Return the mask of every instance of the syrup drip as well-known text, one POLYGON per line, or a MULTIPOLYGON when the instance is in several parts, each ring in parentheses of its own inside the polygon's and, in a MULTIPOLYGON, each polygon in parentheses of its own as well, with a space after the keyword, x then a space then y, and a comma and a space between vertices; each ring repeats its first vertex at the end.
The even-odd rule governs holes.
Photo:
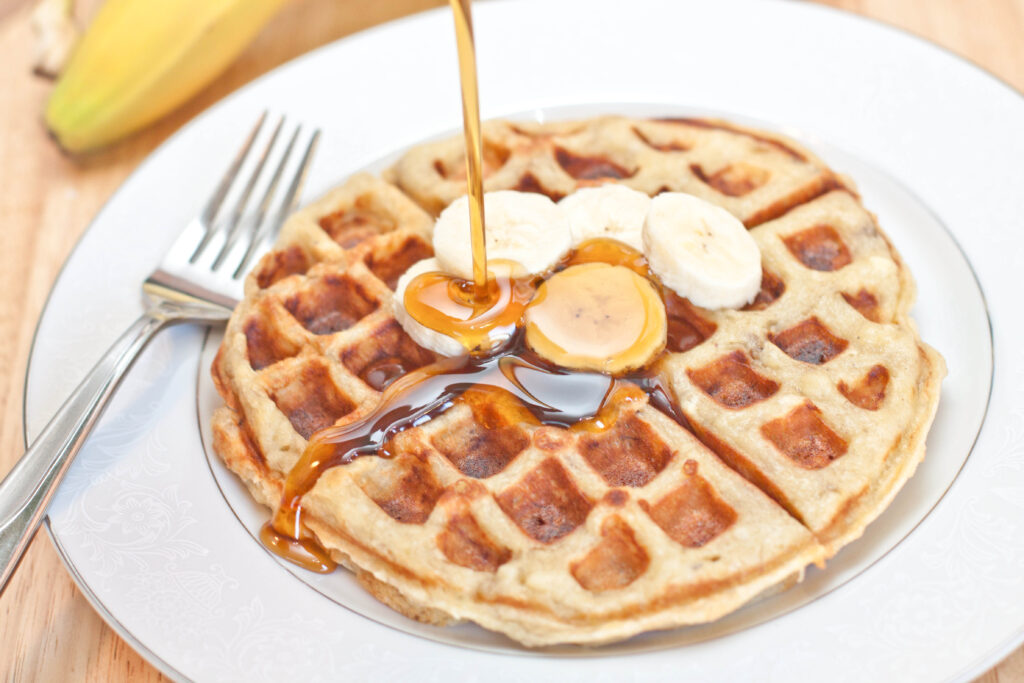
POLYGON ((486 294, 482 297, 475 283, 440 272, 430 272, 419 275, 410 282, 406 290, 403 303, 406 309, 415 320, 429 328, 451 336, 461 342, 466 349, 475 354, 492 351, 511 338, 519 324, 526 306, 532 298, 536 289, 535 278, 512 278, 505 276, 492 277, 485 285, 486 294))
POLYGON ((562 262, 561 267, 565 268, 570 266, 591 263, 603 263, 625 267, 648 279, 652 279, 647 260, 643 253, 618 240, 598 237, 584 241, 577 245, 562 262))
POLYGON ((329 573, 335 570, 337 565, 330 556, 329 552, 320 545, 311 537, 296 539, 278 531, 271 521, 262 525, 259 536, 262 543, 275 554, 305 569, 319 573, 329 573))

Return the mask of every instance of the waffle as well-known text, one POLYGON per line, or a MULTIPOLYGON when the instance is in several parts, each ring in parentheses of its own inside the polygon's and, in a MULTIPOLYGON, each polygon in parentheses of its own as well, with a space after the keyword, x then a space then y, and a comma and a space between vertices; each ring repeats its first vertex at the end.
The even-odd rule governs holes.
MULTIPOLYGON (((618 117, 605 117, 582 122, 566 122, 540 125, 499 121, 487 122, 483 128, 485 191, 516 190, 542 193, 556 201, 580 187, 615 181, 653 196, 664 191, 686 192, 724 207, 751 228, 781 215, 792 207, 841 185, 835 175, 810 153, 775 135, 742 129, 726 122, 693 119, 637 120, 618 117)), ((452 139, 419 146, 409 151, 385 176, 435 216, 449 203, 466 192, 464 147, 460 140, 452 139)))
MULTIPOLYGON (((591 182, 621 182, 653 194, 665 189, 687 191, 724 206, 747 224, 762 251, 764 278, 758 298, 742 311, 705 311, 678 297, 668 297, 669 346, 658 367, 684 419, 684 426, 648 404, 630 404, 607 432, 585 433, 544 426, 508 395, 472 390, 436 419, 401 433, 391 446, 394 458, 364 457, 326 472, 303 500, 304 523, 375 597, 408 616, 437 625, 469 620, 530 646, 609 643, 641 632, 712 621, 833 555, 881 512, 920 462, 944 372, 943 360, 919 339, 908 313, 915 294, 910 275, 849 184, 789 140, 715 121, 653 121, 610 118, 535 126, 494 121, 485 127, 487 188, 541 191, 555 198, 591 182)), ((214 448, 260 503, 276 508, 285 476, 318 429, 355 420, 374 408, 387 379, 430 363, 435 357, 407 337, 390 312, 396 279, 410 264, 430 255, 431 216, 462 192, 462 147, 454 139, 413 148, 381 179, 361 174, 288 220, 277 246, 252 272, 213 366, 213 378, 226 404, 213 415, 214 448)))

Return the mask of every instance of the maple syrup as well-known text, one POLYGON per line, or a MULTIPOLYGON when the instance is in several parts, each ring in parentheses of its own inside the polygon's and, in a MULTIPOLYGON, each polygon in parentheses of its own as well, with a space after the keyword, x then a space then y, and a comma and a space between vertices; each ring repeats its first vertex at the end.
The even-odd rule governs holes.
POLYGON ((534 298, 525 309, 526 344, 546 358, 564 367, 618 374, 647 364, 665 345, 667 324, 664 304, 654 283, 626 267, 598 262, 590 262, 570 266, 554 274, 540 285, 534 298))
POLYGON ((369 386, 378 391, 384 391, 388 386, 407 372, 403 359, 395 357, 386 357, 373 363, 359 375, 369 386))
POLYGON ((447 358, 409 373, 393 382, 383 393, 377 406, 364 418, 348 424, 324 429, 313 436, 303 454, 287 475, 281 502, 264 539, 274 541, 268 547, 289 559, 299 554, 307 568, 321 558, 302 537, 301 500, 325 471, 366 455, 393 457, 393 439, 404 430, 421 425, 451 408, 468 393, 471 397, 482 389, 489 392, 487 399, 492 400, 497 392, 525 407, 538 423, 570 427, 584 419, 597 415, 617 382, 613 377, 597 373, 579 373, 552 367, 527 352, 518 334, 514 352, 487 356, 463 356, 447 358), (314 555, 312 560, 306 559, 305 553, 314 555))
POLYGON ((486 297, 488 275, 486 251, 483 180, 483 155, 475 49, 471 10, 471 0, 450 0, 454 17, 457 49, 459 62, 466 152, 467 178, 472 248, 474 296, 482 299, 486 297))
POLYGON ((475 283, 440 272, 428 272, 415 277, 406 288, 403 304, 411 316, 422 325, 456 338, 472 354, 492 352, 512 337, 521 320, 524 310, 535 294, 537 277, 516 278, 504 275, 492 276, 485 284, 485 293, 482 297, 475 283))
POLYGON ((620 241, 611 238, 600 237, 586 240, 577 245, 562 262, 561 268, 589 263, 601 263, 626 267, 641 276, 651 279, 652 275, 646 258, 643 253, 620 241))
POLYGON ((439 272, 423 273, 412 280, 406 290, 403 305, 417 323, 457 338, 470 353, 490 352, 507 340, 518 325, 523 310, 534 293, 529 281, 505 277, 492 277, 488 270, 484 208, 483 175, 483 155, 475 49, 470 0, 449 0, 453 13, 459 64, 466 154, 466 176, 473 272, 473 281, 469 281, 439 272))
POLYGON ((261 541, 265 547, 275 554, 305 569, 319 573, 329 573, 335 570, 337 565, 330 556, 329 552, 311 537, 296 539, 289 534, 295 531, 287 533, 279 531, 272 520, 262 526, 259 535, 261 541))

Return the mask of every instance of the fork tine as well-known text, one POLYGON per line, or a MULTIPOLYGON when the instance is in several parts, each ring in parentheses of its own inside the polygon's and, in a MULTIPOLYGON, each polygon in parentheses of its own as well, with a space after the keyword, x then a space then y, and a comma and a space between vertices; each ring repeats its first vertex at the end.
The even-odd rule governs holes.
MULTIPOLYGON (((301 125, 296 128, 288 142, 283 155, 270 181, 258 208, 256 219, 253 223, 250 235, 250 248, 252 243, 260 233, 260 227, 263 223, 285 168, 301 131, 301 125)), ((249 248, 245 250, 248 254, 249 248)))
POLYGON ((301 189, 307 175, 309 166, 317 145, 320 134, 320 129, 314 131, 278 210, 272 220, 268 222, 264 221, 273 194, 279 181, 291 152, 301 130, 301 126, 296 129, 289 142, 283 157, 277 168, 261 203, 250 242, 242 259, 232 275, 234 279, 239 278, 246 270, 257 249, 267 236, 276 233, 285 219, 296 207, 301 189))
POLYGON ((309 164, 317 146, 321 131, 317 128, 313 133, 305 151, 302 159, 278 213, 276 224, 280 225, 285 217, 296 209, 302 186, 308 173, 309 164))
POLYGON ((250 234, 250 241, 240 262, 232 274, 233 279, 237 278, 259 244, 258 238, 263 234, 261 227, 264 222, 269 206, 275 193, 286 165, 294 148, 296 141, 301 131, 301 125, 295 129, 273 174, 258 208, 257 216, 253 222, 250 234))
POLYGON ((285 116, 281 116, 255 167, 250 175, 249 179, 235 205, 225 228, 227 234, 224 243, 211 268, 215 270, 219 268, 237 240, 239 233, 240 220, 253 190, 262 172, 268 157, 276 142, 285 120, 285 116))
POLYGON ((230 189, 241 166, 247 157, 267 117, 267 111, 264 111, 261 115, 223 177, 215 191, 208 201, 198 219, 204 230, 203 237, 189 259, 189 263, 194 263, 200 254, 205 248, 214 234, 213 221, 230 189))

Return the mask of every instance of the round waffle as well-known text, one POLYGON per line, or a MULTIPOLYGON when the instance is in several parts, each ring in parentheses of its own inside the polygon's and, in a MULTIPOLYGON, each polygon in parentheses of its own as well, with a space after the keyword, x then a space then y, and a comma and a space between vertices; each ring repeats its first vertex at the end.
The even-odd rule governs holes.
MULTIPOLYGON (((908 271, 851 188, 808 152, 777 136, 705 120, 648 121, 610 117, 542 126, 493 122, 485 127, 487 188, 544 192, 555 199, 589 183, 620 182, 653 194, 665 189, 689 192, 721 205, 746 223, 761 249, 765 279, 756 301, 741 311, 709 311, 669 296, 669 348, 658 366, 686 423, 681 425, 650 405, 632 406, 604 433, 579 433, 541 424, 512 398, 485 392, 396 437, 393 458, 365 457, 327 471, 303 501, 304 521, 321 543, 379 599, 411 617, 438 624, 468 619, 531 646, 615 641, 643 631, 711 621, 832 555, 880 513, 920 462, 944 372, 943 360, 919 339, 908 313, 915 293, 908 271)), ((357 419, 374 408, 384 378, 429 364, 435 357, 407 337, 392 315, 392 289, 403 270, 430 254, 431 215, 464 191, 462 146, 454 139, 414 148, 381 179, 361 174, 288 220, 277 247, 249 275, 245 297, 230 321, 212 373, 226 404, 214 416, 215 449, 263 505, 278 506, 284 478, 317 430, 357 419)))

